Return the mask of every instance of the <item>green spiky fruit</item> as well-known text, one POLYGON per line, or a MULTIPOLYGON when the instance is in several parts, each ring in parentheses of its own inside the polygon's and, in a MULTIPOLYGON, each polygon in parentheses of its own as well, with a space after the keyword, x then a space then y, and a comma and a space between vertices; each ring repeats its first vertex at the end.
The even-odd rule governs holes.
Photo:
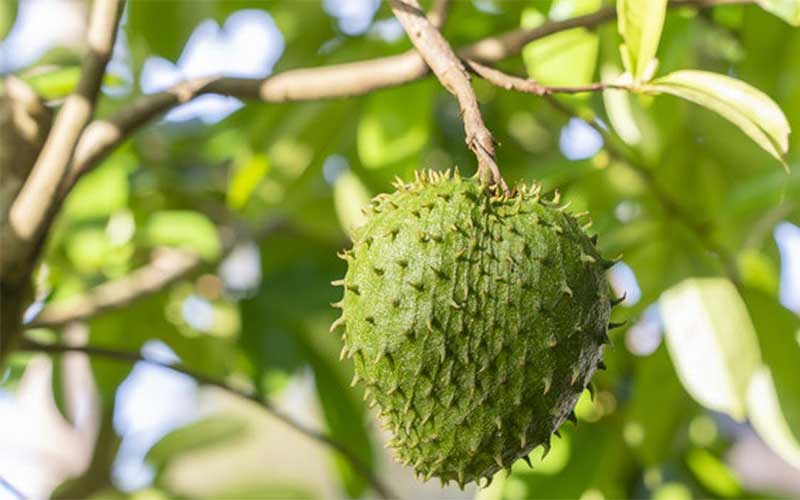
POLYGON ((603 273, 609 262, 603 260, 574 217, 553 201, 541 200, 538 187, 516 189, 511 195, 499 194, 475 180, 431 172, 419 174, 413 184, 398 183, 396 193, 377 196, 368 212, 368 220, 355 239, 353 248, 341 255, 349 262, 346 277, 335 284, 343 285, 342 315, 333 326, 345 325, 343 354, 354 359, 356 380, 365 383, 365 396, 378 405, 385 424, 391 429, 397 458, 427 480, 432 476, 462 484, 490 477, 542 444, 547 452, 551 436, 568 417, 601 360, 612 302, 603 273))

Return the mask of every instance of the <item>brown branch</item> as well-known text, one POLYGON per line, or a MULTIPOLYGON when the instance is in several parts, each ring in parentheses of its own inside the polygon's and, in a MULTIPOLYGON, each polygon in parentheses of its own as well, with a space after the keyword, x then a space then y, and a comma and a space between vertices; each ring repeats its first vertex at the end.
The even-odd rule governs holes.
POLYGON ((83 60, 80 79, 76 91, 67 97, 54 121, 52 128, 26 182, 12 205, 9 215, 9 222, 16 236, 17 242, 24 247, 34 244, 53 212, 62 180, 65 176, 80 135, 91 119, 107 63, 110 58, 123 5, 122 0, 94 1, 89 22, 87 38, 88 52, 83 60))
POLYGON ((459 58, 438 30, 424 15, 417 0, 391 0, 392 10, 404 28, 410 40, 440 82, 458 101, 466 135, 466 143, 478 159, 480 176, 485 179, 491 179, 494 185, 508 192, 508 188, 500 173, 496 160, 494 138, 484 123, 476 97, 470 83, 470 77, 459 58))
POLYGON ((384 498, 397 498, 347 446, 327 434, 304 425, 279 410, 268 400, 256 391, 238 389, 227 383, 191 369, 180 365, 167 363, 152 359, 135 352, 117 350, 91 346, 77 346, 62 344, 47 344, 26 340, 20 345, 23 351, 57 354, 71 352, 77 352, 127 363, 133 363, 142 362, 191 377, 200 384, 218 388, 258 405, 268 413, 291 428, 308 437, 330 447, 336 451, 351 464, 356 472, 369 482, 373 489, 384 498))
POLYGON ((450 0, 436 0, 432 6, 428 14, 428 18, 433 26, 441 30, 446 22, 450 6, 450 0))
POLYGON ((62 326, 70 322, 88 319, 108 310, 126 306, 140 298, 156 293, 166 286, 179 280, 195 269, 203 262, 197 253, 167 248, 157 250, 151 262, 120 279, 101 284, 83 294, 47 305, 35 319, 25 326, 31 328, 62 326))
MULTIPOLYGON (((149 263, 122 278, 101 284, 80 295, 47 304, 37 316, 27 324, 24 328, 60 327, 75 321, 85 320, 111 310, 119 309, 147 296, 157 293, 169 285, 190 275, 202 267, 203 261, 197 253, 171 248, 158 248, 149 263)), ((277 218, 268 221, 248 236, 256 240, 262 240, 287 227, 287 218, 277 218)), ((242 237, 223 242, 223 255, 228 254, 242 237)))
MULTIPOLYGON (((191 80, 177 85, 169 90, 141 97, 109 119, 96 121, 87 127, 78 145, 62 194, 63 197, 78 178, 90 170, 117 146, 140 127, 175 106, 204 94, 213 93, 251 100, 274 103, 354 97, 364 95, 374 90, 396 86, 420 79, 428 74, 429 68, 418 52, 413 49, 402 54, 368 60, 319 67, 290 70, 262 79, 220 77, 191 80)), ((517 29, 481 40, 456 50, 460 58, 474 62, 490 63, 499 61, 520 52, 527 43, 561 31, 577 27, 590 28, 615 17, 614 8, 605 8, 593 13, 562 21, 550 22, 533 29, 517 29)), ((448 2, 442 2, 436 5, 442 10, 448 2)))
MULTIPOLYGON (((203 94, 214 93, 245 99, 273 103, 342 98, 360 96, 378 89, 397 86, 417 80, 428 74, 428 66, 415 49, 402 54, 362 61, 312 68, 290 70, 262 79, 228 78, 224 77, 190 80, 165 91, 141 97, 109 119, 96 121, 86 129, 79 143, 61 195, 63 197, 79 177, 91 169, 117 146, 140 127, 173 107, 203 94)), ((562 31, 579 27, 592 28, 616 17, 615 7, 604 7, 595 12, 560 21, 551 21, 534 28, 521 28, 485 38, 456 50, 458 57, 472 63, 494 63, 519 53, 527 43, 562 31)), ((694 6, 699 8, 728 3, 751 3, 753 0, 673 0, 669 6, 694 6)), ((447 2, 441 1, 432 11, 446 7, 447 2)))
POLYGON ((4 477, 0 476, 0 487, 4 488, 8 492, 12 495, 11 496, 19 500, 25 500, 25 495, 11 483, 7 480, 4 477))
POLYGON ((532 79, 523 78, 508 74, 495 68, 473 61, 465 61, 465 64, 468 69, 488 82, 504 89, 541 96, 551 95, 557 93, 572 94, 601 91, 609 89, 629 90, 628 86, 621 84, 606 82, 598 82, 577 86, 552 86, 544 85, 532 79))

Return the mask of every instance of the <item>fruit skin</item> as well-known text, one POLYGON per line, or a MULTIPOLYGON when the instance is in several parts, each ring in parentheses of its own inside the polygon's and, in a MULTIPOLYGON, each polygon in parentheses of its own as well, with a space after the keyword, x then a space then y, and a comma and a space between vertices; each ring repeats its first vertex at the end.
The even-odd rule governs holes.
POLYGON ((574 418, 572 410, 601 360, 612 302, 603 272, 611 263, 603 260, 574 217, 553 201, 541 200, 538 187, 516 189, 511 195, 500 194, 474 180, 435 172, 417 174, 417 180, 411 184, 397 183, 397 192, 377 196, 368 212, 368 219, 357 235, 352 249, 340 255, 349 263, 346 277, 334 284, 343 285, 342 315, 330 329, 345 325, 343 354, 355 361, 355 382, 362 381, 371 408, 376 402, 385 423, 395 436, 390 442, 400 462, 411 466, 426 480, 433 476, 463 484, 492 476, 541 444, 548 451, 551 436, 567 418, 574 418))

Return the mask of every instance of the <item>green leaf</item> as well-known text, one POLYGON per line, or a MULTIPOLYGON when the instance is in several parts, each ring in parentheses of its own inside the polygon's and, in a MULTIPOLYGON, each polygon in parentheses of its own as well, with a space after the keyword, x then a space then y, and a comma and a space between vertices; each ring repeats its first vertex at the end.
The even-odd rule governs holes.
POLYGON ((792 312, 780 305, 774 297, 757 290, 752 289, 743 291, 743 296, 758 333, 764 364, 753 376, 748 393, 748 406, 749 416, 753 426, 768 446, 790 464, 800 469, 800 341, 800 319, 792 312))
POLYGON ((18 0, 5 0, 0 3, 0 41, 2 41, 11 30, 14 24, 18 9, 18 0))
POLYGON ((626 69, 633 77, 635 81, 648 81, 654 73, 657 63, 655 58, 664 22, 667 4, 667 0, 617 0, 618 29, 625 43, 620 47, 623 62, 626 69))
POLYGON ((671 444, 677 429, 683 423, 692 405, 675 374, 675 370, 669 358, 666 348, 662 345, 657 351, 645 358, 637 360, 631 397, 626 416, 628 426, 633 425, 643 430, 642 439, 631 446, 643 464, 656 465, 665 462, 672 450, 671 444), (653 410, 661 407, 660 411, 653 410))
POLYGON ((765 150, 785 166, 784 155, 788 152, 790 127, 788 121, 779 107, 768 95, 742 81, 727 76, 709 72, 694 70, 681 70, 657 79, 642 87, 645 92, 667 93, 693 102, 714 111, 733 123, 765 150))
POLYGON ((337 215, 342 228, 352 237, 354 231, 363 225, 366 221, 366 217, 362 210, 369 205, 370 195, 366 187, 359 177, 350 170, 339 175, 334 184, 334 201, 337 215))
POLYGON ((431 129, 431 116, 433 105, 433 88, 428 81, 372 93, 368 98, 358 124, 357 137, 357 145, 359 158, 365 167, 375 169, 386 167, 408 159, 419 153, 428 142, 431 129))
POLYGON ((270 164, 266 155, 262 153, 255 154, 247 154, 245 159, 238 161, 228 186, 227 195, 227 205, 235 209, 240 209, 245 206, 254 191, 258 186, 270 169, 270 164))
MULTIPOLYGON (((81 69, 78 65, 71 66, 59 67, 52 70, 23 77, 26 82, 29 83, 36 93, 46 100, 60 99, 65 97, 75 90, 79 82, 81 69)), ((111 73, 106 73, 103 77, 103 85, 110 86, 118 86, 125 82, 118 76, 111 73)))
POLYGON ((763 8, 789 23, 795 26, 800 26, 800 0, 758 0, 758 4, 763 8))
POLYGON ((174 246, 195 251, 205 259, 210 261, 216 259, 221 251, 219 239, 215 225, 203 214, 191 211, 179 211, 162 211, 152 214, 145 226, 145 237, 148 244, 152 246, 174 246))
POLYGON ((246 430, 246 423, 239 417, 221 414, 208 417, 171 431, 163 437, 147 452, 145 459, 160 472, 172 461, 188 454, 194 452, 242 437, 246 430))
POLYGON ((740 484, 733 472, 722 462, 715 456, 705 449, 692 449, 688 454, 686 458, 686 462, 689 468, 701 484, 708 490, 714 494, 719 496, 728 498, 735 497, 740 497, 742 493, 742 489, 740 484))
POLYGON ((522 55, 528 75, 532 78, 546 85, 578 85, 587 84, 592 81, 596 66, 599 43, 597 35, 582 28, 577 28, 560 32, 530 43, 523 48, 522 55))
POLYGON ((667 346, 681 382, 692 397, 707 408, 726 413, 738 420, 743 420, 746 413, 746 401, 748 385, 751 377, 760 364, 760 355, 755 331, 744 303, 734 285, 725 278, 705 278, 701 279, 687 279, 663 293, 659 301, 662 319, 665 325, 667 346))
POLYGON ((65 203, 65 217, 76 220, 95 219, 104 218, 127 206, 129 200, 130 190, 128 179, 128 173, 135 164, 135 159, 132 155, 124 153, 114 155, 104 162, 102 166, 82 177, 70 193, 65 203))

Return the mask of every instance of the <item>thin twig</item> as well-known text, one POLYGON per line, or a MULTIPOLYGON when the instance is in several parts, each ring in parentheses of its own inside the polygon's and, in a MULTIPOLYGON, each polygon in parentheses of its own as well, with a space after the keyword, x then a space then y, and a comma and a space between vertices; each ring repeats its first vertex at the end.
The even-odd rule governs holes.
POLYGON ((369 482, 373 489, 384 498, 397 498, 347 446, 327 434, 304 425, 279 410, 269 401, 256 391, 248 391, 236 388, 229 384, 183 366, 175 364, 171 364, 148 358, 136 352, 124 351, 91 346, 75 346, 63 344, 45 344, 27 340, 23 340, 20 350, 24 351, 56 354, 70 352, 76 352, 128 363, 142 362, 189 376, 201 384, 218 388, 237 396, 257 404, 268 413, 291 428, 308 437, 332 448, 343 456, 353 467, 356 472, 369 482))
POLYGON ((26 499, 25 495, 12 484, 2 476, 0 476, 0 485, 14 497, 19 500, 24 500, 26 499))
POLYGON ((51 216, 56 205, 55 200, 81 134, 91 119, 107 63, 110 58, 123 5, 123 0, 94 1, 89 22, 87 38, 88 52, 83 60, 80 78, 75 92, 66 98, 29 176, 10 209, 9 221, 18 241, 26 245, 33 244, 51 216))
MULTIPOLYGON (((124 277, 101 284, 79 295, 47 304, 38 315, 25 325, 25 328, 52 328, 91 318, 108 311, 124 307, 138 300, 159 292, 167 286, 196 272, 204 262, 200 256, 194 252, 169 248, 159 248, 154 253, 153 260, 124 277)), ((227 255, 239 241, 250 239, 260 241, 286 228, 288 219, 281 217, 269 220, 251 234, 231 238, 223 242, 222 256, 227 255)))
MULTIPOLYGON (((276 103, 330 99, 360 96, 378 89, 397 86, 417 80, 428 74, 429 68, 416 49, 398 55, 320 67, 290 70, 262 79, 224 77, 195 79, 181 83, 168 90, 140 97, 108 119, 95 121, 87 127, 78 145, 61 196, 65 195, 80 176, 91 170, 114 149, 139 128, 173 107, 205 94, 213 93, 269 103, 276 103)), ((590 28, 615 17, 614 8, 604 8, 594 13, 560 21, 549 22, 536 28, 514 30, 480 40, 456 50, 460 58, 475 62, 490 63, 499 61, 520 52, 527 43, 576 26, 590 28)))
MULTIPOLYGON (((699 242, 708 250, 719 257, 725 268, 727 276, 735 283, 739 283, 735 260, 726 249, 713 238, 708 224, 697 219, 697 215, 688 211, 669 194, 659 183, 650 169, 640 163, 636 158, 617 147, 610 133, 594 119, 591 120, 583 120, 603 138, 604 148, 610 157, 614 158, 637 174, 645 183, 656 199, 667 213, 676 219, 692 232, 699 242)), ((568 117, 580 118, 576 112, 551 95, 543 96, 552 107, 568 117)))
MULTIPOLYGON (((319 67, 290 70, 262 79, 220 77, 189 80, 165 91, 141 97, 109 119, 96 121, 89 125, 81 138, 61 194, 62 198, 80 176, 92 169, 116 147, 142 126, 172 108, 204 94, 213 93, 251 100, 274 103, 330 99, 360 96, 379 89, 397 86, 417 80, 428 74, 429 68, 416 49, 402 54, 354 62, 319 67)), ((534 28, 519 28, 486 38, 455 50, 460 59, 471 63, 494 63, 519 53, 526 44, 559 32, 579 27, 591 28, 615 18, 617 12, 612 5, 591 13, 559 21, 551 21, 534 28)), ((669 7, 690 6, 701 8, 731 3, 752 3, 752 0, 672 0, 669 7)), ((438 22, 436 9, 445 9, 447 2, 443 1, 432 8, 432 18, 438 22)))
POLYGON ((588 92, 595 92, 610 89, 628 90, 628 86, 622 84, 607 82, 598 82, 577 86, 552 86, 544 85, 532 79, 528 79, 508 74, 495 68, 473 61, 465 61, 465 64, 468 69, 488 82, 503 89, 541 96, 551 95, 556 93, 573 94, 588 92))
POLYGON ((199 266, 202 262, 201 256, 193 252, 164 248, 157 250, 152 261, 122 278, 98 285, 85 293, 47 305, 38 316, 24 327, 29 328, 56 327, 75 321, 84 320, 98 315, 108 310, 124 307, 139 299, 158 292, 168 285, 181 279, 199 266))
POLYGON ((428 14, 428 18, 433 26, 441 30, 446 22, 451 3, 450 0, 436 0, 432 6, 428 14))
POLYGON ((410 40, 437 78, 447 90, 455 96, 459 104, 465 132, 467 145, 477 157, 479 164, 479 172, 484 179, 490 178, 495 185, 508 192, 508 188, 497 166, 493 136, 483 122, 476 96, 470 84, 470 77, 459 58, 438 30, 427 18, 416 0, 390 0, 393 12, 404 28, 410 40))

